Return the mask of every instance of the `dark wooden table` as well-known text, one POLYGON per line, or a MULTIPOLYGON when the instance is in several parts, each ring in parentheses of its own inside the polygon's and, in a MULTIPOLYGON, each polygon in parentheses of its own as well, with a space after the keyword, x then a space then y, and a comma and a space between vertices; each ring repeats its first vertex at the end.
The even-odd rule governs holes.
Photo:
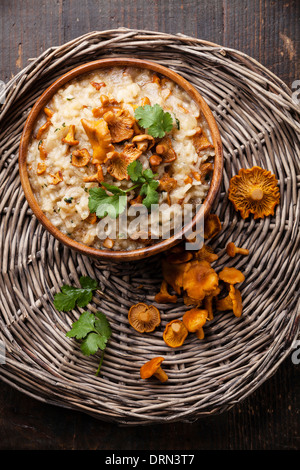
MULTIPOLYGON (((300 78, 299 56, 300 42, 299 32, 300 0, 203 0, 47 0, 0 0, 1 12, 1 45, 0 52, 1 74, 0 79, 6 82, 26 65, 28 59, 38 56, 48 47, 59 45, 90 31, 124 27, 159 31, 171 33, 182 33, 240 50, 255 58, 292 87, 292 82, 300 78)), ((208 416, 192 424, 180 423, 126 428, 103 422, 84 414, 45 404, 13 389, 0 381, 0 450, 103 450, 107 452, 121 450, 251 450, 299 450, 299 365, 292 363, 292 357, 288 357, 280 366, 275 375, 250 396, 231 410, 218 416, 208 416)))

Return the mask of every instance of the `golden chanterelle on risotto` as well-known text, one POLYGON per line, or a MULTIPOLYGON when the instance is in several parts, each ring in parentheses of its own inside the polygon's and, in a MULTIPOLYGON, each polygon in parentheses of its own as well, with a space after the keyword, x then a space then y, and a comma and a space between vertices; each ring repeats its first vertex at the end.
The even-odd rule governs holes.
POLYGON ((58 90, 47 104, 36 123, 27 156, 27 165, 30 182, 34 195, 40 207, 52 224, 69 237, 88 246, 101 249, 130 250, 146 246, 163 238, 167 224, 176 219, 176 212, 187 205, 195 206, 202 203, 208 191, 213 167, 214 150, 208 125, 198 106, 187 93, 171 80, 147 69, 130 66, 125 67, 117 66, 87 73, 69 82, 58 90), (147 213, 147 218, 158 223, 149 224, 147 231, 136 223, 136 216, 139 211, 147 213), (104 229, 104 219, 114 220, 115 233, 110 229, 104 229), (125 225, 123 216, 127 215, 125 225))

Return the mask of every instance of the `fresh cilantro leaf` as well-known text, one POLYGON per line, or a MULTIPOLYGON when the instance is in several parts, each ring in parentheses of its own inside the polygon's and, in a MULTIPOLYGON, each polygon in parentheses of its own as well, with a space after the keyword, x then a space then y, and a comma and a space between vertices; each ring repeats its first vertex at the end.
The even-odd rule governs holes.
POLYGON ((71 329, 66 334, 67 337, 74 338, 81 341, 80 349, 85 356, 89 356, 95 354, 100 348, 102 354, 99 366, 96 374, 98 376, 103 359, 103 355, 108 341, 111 336, 111 328, 106 316, 101 312, 97 312, 93 314, 89 312, 83 312, 80 316, 78 320, 73 323, 71 329))
POLYGON ((60 293, 55 294, 54 299, 54 305, 57 310, 62 311, 66 311, 74 309, 76 305, 82 308, 86 306, 92 299, 93 291, 97 289, 98 285, 96 281, 88 277, 82 276, 80 279, 81 288, 79 288, 67 285, 63 285, 60 293))
POLYGON ((133 182, 135 182, 139 181, 142 175, 143 169, 142 163, 138 160, 136 160, 132 162, 127 166, 127 172, 133 182))
POLYGON ((148 105, 138 107, 135 111, 135 116, 140 126, 147 130, 149 134, 156 138, 158 137, 161 138, 167 133, 171 131, 173 126, 173 118, 169 112, 164 112, 163 108, 160 105, 156 104, 152 106, 148 105))
POLYGON ((151 169, 142 170, 142 164, 138 161, 134 161, 127 167, 127 171, 130 177, 133 181, 141 184, 140 190, 139 194, 145 197, 142 202, 149 210, 153 204, 157 204, 159 200, 159 195, 157 189, 159 185, 159 181, 155 179, 158 175, 154 174, 151 169))
POLYGON ((159 200, 159 195, 157 191, 157 188, 159 184, 159 181, 154 180, 149 183, 144 183, 141 188, 140 193, 140 195, 144 195, 146 196, 143 200, 143 204, 149 209, 150 209, 152 205, 158 204, 159 200))
POLYGON ((126 193, 119 188, 111 185, 107 185, 110 192, 114 192, 112 196, 108 195, 105 189, 98 187, 94 187, 90 189, 89 194, 90 194, 88 206, 91 213, 96 213, 97 217, 101 218, 107 216, 107 215, 112 218, 116 218, 125 210, 127 203, 126 193))

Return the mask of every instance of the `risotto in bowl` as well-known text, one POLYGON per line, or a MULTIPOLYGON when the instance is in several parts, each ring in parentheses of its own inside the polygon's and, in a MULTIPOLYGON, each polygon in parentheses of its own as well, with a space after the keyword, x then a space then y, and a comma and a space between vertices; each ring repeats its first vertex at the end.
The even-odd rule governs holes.
POLYGON ((100 258, 123 260, 143 258, 161 252, 174 245, 188 234, 192 237, 196 226, 209 212, 220 187, 223 164, 221 140, 213 114, 202 97, 192 85, 172 70, 148 61, 122 58, 94 61, 75 68, 54 82, 42 95, 33 107, 26 121, 20 144, 19 163, 21 182, 29 204, 38 219, 52 235, 68 246, 84 254, 100 258))

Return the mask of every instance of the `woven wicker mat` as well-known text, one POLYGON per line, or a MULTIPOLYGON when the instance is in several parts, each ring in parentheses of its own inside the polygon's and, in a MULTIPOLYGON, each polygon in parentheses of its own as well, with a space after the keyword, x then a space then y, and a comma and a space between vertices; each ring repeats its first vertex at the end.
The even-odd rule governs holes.
POLYGON ((299 107, 293 102, 291 92, 285 84, 253 59, 240 52, 186 36, 122 29, 89 33, 62 46, 50 48, 34 60, 8 83, 5 102, 1 111, 1 163, 0 170, 1 204, 0 254, 1 258, 0 293, 1 339, 5 346, 5 363, 0 367, 2 381, 38 400, 87 413, 97 418, 125 425, 146 424, 175 421, 193 421, 204 415, 220 413, 231 408, 250 394, 275 372, 282 361, 290 354, 299 326, 299 188, 300 183, 299 160, 299 107), (162 324, 154 333, 143 335, 136 332, 128 325, 127 313, 130 306, 139 301, 152 302, 161 282, 159 257, 135 263, 115 265, 94 261, 67 249, 50 236, 32 215, 21 188, 18 172, 18 147, 23 125, 32 105, 45 88, 59 76, 73 67, 91 60, 114 56, 123 56, 149 59, 171 68, 189 80, 202 94, 213 111, 220 129, 224 147, 224 175, 220 198, 214 209, 221 219, 223 229, 212 245, 219 255, 218 270, 225 265, 235 266, 244 272, 246 279, 241 288, 244 307, 243 316, 237 319, 231 312, 216 316, 205 329, 205 339, 200 341, 193 335, 189 335, 184 345, 177 350, 167 347, 162 338, 163 327, 168 321, 181 316, 185 308, 182 302, 171 306, 161 306, 162 324), (108 316, 113 332, 106 351, 100 377, 94 376, 100 359, 96 356, 83 357, 78 344, 64 335, 82 311, 78 308, 70 313, 58 313, 53 306, 53 296, 64 283, 79 285, 80 275, 87 275, 98 280, 100 287, 88 308, 92 312, 100 310, 108 316), (251 217, 243 221, 227 199, 228 181, 241 167, 248 168, 257 165, 272 171, 279 180, 281 199, 274 216, 254 221, 251 217), (170 377, 163 385, 157 380, 140 380, 139 367, 154 355, 165 356, 164 368, 170 377), (250 249, 250 256, 228 259, 224 249, 229 240, 250 249))

